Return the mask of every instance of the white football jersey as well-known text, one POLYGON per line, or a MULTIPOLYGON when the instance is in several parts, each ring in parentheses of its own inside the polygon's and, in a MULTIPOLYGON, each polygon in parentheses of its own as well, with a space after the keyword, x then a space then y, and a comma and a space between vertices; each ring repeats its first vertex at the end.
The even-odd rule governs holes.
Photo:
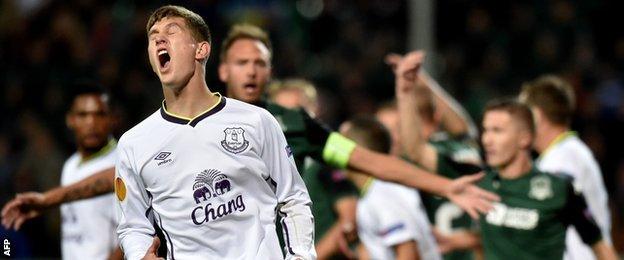
MULTIPOLYGON (((539 158, 537 162, 537 167, 542 171, 566 174, 573 178, 573 185, 577 191, 581 191, 591 212, 600 228, 604 240, 610 243, 611 218, 608 203, 608 197, 600 168, 589 148, 572 132, 567 132, 555 141, 539 158)), ((584 244, 575 229, 571 225, 568 229, 566 237, 566 250, 563 258, 570 260, 573 259, 595 259, 593 252, 590 247, 584 244)))
MULTIPOLYGON (((92 198, 61 204, 62 232, 62 259, 74 259, 78 260, 87 259, 107 259, 117 246, 117 236, 115 232, 117 225, 113 206, 115 202, 113 193, 92 198)), ((115 148, 116 142, 112 140, 101 151, 84 161, 78 153, 73 154, 65 163, 62 171, 61 184, 63 186, 72 184, 103 170, 114 167, 117 155, 115 148)))
POLYGON ((371 259, 382 260, 396 258, 392 247, 407 241, 413 240, 417 243, 420 259, 429 260, 441 259, 438 249, 419 195, 416 190, 397 184, 378 180, 374 180, 369 185, 357 206, 357 221, 359 237, 368 252, 371 259))
POLYGON ((119 158, 117 163, 115 184, 119 210, 118 234, 121 245, 128 259, 141 259, 151 244, 155 233, 152 220, 162 231, 166 241, 161 241, 161 246, 167 245, 167 259, 282 259, 283 255, 278 242, 275 224, 276 214, 283 214, 284 241, 287 258, 315 259, 316 255, 313 244, 313 219, 310 209, 311 202, 306 188, 296 168, 291 151, 277 121, 264 109, 232 99, 221 97, 221 102, 193 119, 179 117, 167 112, 164 102, 161 109, 124 134, 119 141, 119 158))

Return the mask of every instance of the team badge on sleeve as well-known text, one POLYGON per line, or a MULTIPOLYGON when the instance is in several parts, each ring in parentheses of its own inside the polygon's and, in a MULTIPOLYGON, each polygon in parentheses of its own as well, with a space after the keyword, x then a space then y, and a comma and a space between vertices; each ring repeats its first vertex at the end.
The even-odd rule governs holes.
POLYGON ((232 128, 226 128, 224 131, 225 135, 224 140, 221 141, 221 144, 224 149, 232 153, 237 154, 245 150, 249 145, 249 141, 246 140, 244 134, 245 130, 237 126, 232 128))
POLYGON ((125 199, 126 195, 126 187, 124 182, 120 177, 116 177, 114 186, 116 195, 119 201, 123 201, 125 199))

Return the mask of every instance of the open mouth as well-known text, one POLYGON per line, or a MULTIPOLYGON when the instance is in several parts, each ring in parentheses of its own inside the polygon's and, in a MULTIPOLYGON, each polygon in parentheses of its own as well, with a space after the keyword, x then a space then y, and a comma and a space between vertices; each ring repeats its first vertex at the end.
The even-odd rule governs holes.
POLYGON ((244 84, 244 89, 249 92, 253 92, 254 91, 258 88, 257 84, 253 83, 246 83, 248 84, 244 84))
POLYGON ((167 68, 170 63, 171 58, 167 50, 163 49, 164 50, 161 50, 157 53, 161 68, 167 68))

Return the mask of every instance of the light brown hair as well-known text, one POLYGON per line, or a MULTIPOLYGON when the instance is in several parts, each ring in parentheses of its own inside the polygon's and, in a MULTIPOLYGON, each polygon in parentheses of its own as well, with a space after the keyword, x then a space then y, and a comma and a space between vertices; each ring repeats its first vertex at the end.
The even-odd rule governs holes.
POLYGON ((157 22, 167 17, 179 17, 185 20, 186 24, 190 30, 193 37, 196 41, 202 42, 205 41, 211 44, 211 36, 210 29, 201 16, 185 8, 180 6, 171 5, 167 5, 159 8, 153 12, 149 18, 146 28, 146 32, 149 34, 151 27, 157 22))
POLYGON ((575 96, 574 91, 570 84, 558 77, 553 75, 545 75, 534 80, 523 84, 522 91, 520 95, 520 101, 530 106, 534 106, 542 110, 546 118, 552 123, 560 125, 568 126, 571 122, 575 108, 575 96))
POLYGON ((223 41, 221 47, 220 58, 222 62, 225 60, 227 52, 236 40, 243 39, 248 39, 255 40, 259 41, 266 46, 269 51, 270 58, 272 55, 272 46, 271 42, 267 33, 259 27, 249 24, 236 24, 231 28, 226 37, 223 41))

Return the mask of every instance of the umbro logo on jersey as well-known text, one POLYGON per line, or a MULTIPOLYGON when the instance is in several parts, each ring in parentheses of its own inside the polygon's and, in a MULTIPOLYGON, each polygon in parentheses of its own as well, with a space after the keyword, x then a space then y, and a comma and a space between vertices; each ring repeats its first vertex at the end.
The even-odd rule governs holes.
POLYGON ((167 159, 171 154, 171 152, 161 152, 153 159, 156 161, 161 161, 157 163, 159 166, 172 161, 172 159, 167 159))
POLYGON ((244 134, 245 132, 243 128, 239 127, 235 127, 231 128, 227 128, 224 130, 225 136, 221 143, 222 147, 229 152, 237 154, 245 150, 249 145, 249 141, 246 140, 244 134))

